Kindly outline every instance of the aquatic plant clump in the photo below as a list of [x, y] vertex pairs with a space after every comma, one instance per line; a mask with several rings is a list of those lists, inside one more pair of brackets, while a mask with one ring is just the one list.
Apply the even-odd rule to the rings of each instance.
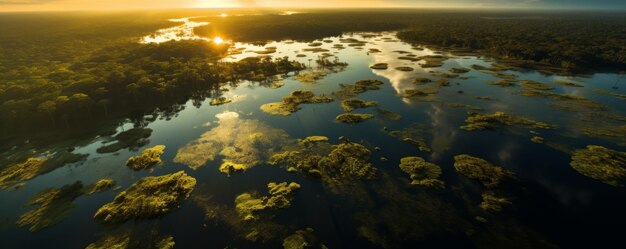
[[148, 230], [138, 229], [125, 229], [123, 228], [104, 234], [104, 236], [97, 241], [88, 245], [85, 249], [109, 249], [113, 248], [118, 249], [144, 248], [145, 249], [173, 249], [175, 244], [174, 239], [171, 235], [160, 236], [154, 228]]
[[483, 193], [482, 194], [482, 201], [479, 207], [488, 212], [492, 212], [493, 213], [501, 211], [503, 207], [512, 205], [509, 199], [504, 197], [499, 197], [492, 191], [487, 191]]
[[153, 176], [144, 177], [116, 196], [112, 202], [106, 204], [97, 210], [93, 219], [106, 224], [118, 224], [132, 219], [147, 218], [151, 218], [161, 216], [179, 207], [183, 201], [187, 199], [193, 190], [197, 180], [182, 171], [179, 172], [166, 175], [153, 177]]
[[613, 186], [623, 186], [626, 181], [626, 152], [622, 152], [595, 145], [589, 145], [584, 149], [576, 150], [572, 156], [570, 166], [583, 175], [587, 176]]
[[340, 84], [341, 89], [339, 91], [332, 93], [336, 96], [341, 99], [351, 98], [356, 96], [361, 93], [371, 90], [379, 90], [381, 85], [385, 84], [381, 81], [377, 80], [360, 80], [352, 84]]
[[359, 123], [365, 121], [374, 117], [374, 115], [370, 114], [361, 114], [347, 113], [343, 113], [345, 114], [341, 114], [336, 117], [336, 121], [343, 123], [354, 124]]
[[284, 249], [327, 249], [327, 247], [320, 242], [313, 234], [314, 230], [312, 228], [308, 228], [304, 230], [298, 230], [293, 234], [290, 235], [284, 239], [282, 244]]
[[355, 143], [343, 143], [338, 145], [333, 146], [333, 150], [325, 157], [318, 162], [321, 168], [335, 172], [340, 176], [347, 176], [365, 180], [371, 180], [376, 178], [377, 169], [370, 163], [371, 151], [361, 144]]
[[296, 191], [300, 189], [300, 185], [294, 182], [288, 183], [286, 182], [280, 183], [271, 182], [267, 185], [269, 196], [255, 197], [255, 195], [250, 193], [243, 193], [236, 197], [235, 204], [236, 209], [243, 221], [251, 221], [259, 219], [263, 212], [273, 210], [285, 208], [289, 207]]
[[299, 139], [298, 142], [305, 145], [310, 144], [318, 143], [323, 142], [328, 142], [329, 140], [329, 138], [325, 136], [309, 136], [303, 139]]
[[166, 147], [165, 145], [157, 145], [153, 147], [145, 149], [140, 155], [131, 157], [127, 160], [126, 165], [134, 170], [138, 170], [147, 169], [155, 165], [161, 164], [162, 162], [160, 157], [163, 154]]
[[341, 104], [342, 107], [345, 112], [350, 112], [356, 109], [376, 106], [378, 103], [375, 101], [364, 101], [359, 99], [353, 98], [351, 99], [347, 99], [342, 101]]
[[86, 186], [84, 191], [86, 195], [90, 195], [98, 192], [102, 192], [111, 188], [112, 187], [116, 184], [115, 180], [109, 179], [101, 179], [94, 184], [89, 186]]
[[555, 88], [551, 86], [546, 84], [535, 81], [529, 80], [524, 80], [519, 84], [524, 88], [525, 88], [537, 90], [551, 90]]
[[494, 165], [483, 159], [464, 154], [462, 155], [458, 155], [454, 157], [455, 161], [454, 166], [456, 171], [470, 179], [479, 181], [487, 188], [493, 188], [497, 187], [510, 178], [513, 177], [513, 173], [499, 166]]
[[528, 118], [509, 115], [503, 112], [497, 112], [493, 114], [487, 114], [471, 113], [465, 121], [468, 123], [460, 128], [468, 131], [485, 130], [494, 130], [500, 128], [504, 126], [519, 126], [527, 128], [548, 129], [555, 129], [556, 126], [533, 120]]
[[212, 106], [216, 106], [225, 104], [233, 102], [232, 101], [232, 99], [228, 99], [224, 97], [220, 97], [218, 98], [212, 99], [209, 104]]
[[335, 101], [333, 99], [322, 95], [315, 95], [313, 92], [305, 90], [298, 90], [293, 92], [289, 95], [284, 97], [282, 102], [277, 102], [265, 104], [260, 107], [261, 110], [267, 113], [274, 115], [282, 115], [287, 116], [291, 114], [300, 110], [300, 105], [304, 104], [327, 103]]
[[437, 165], [426, 161], [420, 157], [406, 157], [402, 158], [399, 166], [401, 170], [410, 175], [411, 183], [413, 185], [418, 185], [427, 187], [444, 188], [444, 182], [438, 179], [442, 173], [441, 168]]
[[388, 63], [377, 63], [369, 67], [372, 69], [377, 70], [387, 70], [388, 68]]

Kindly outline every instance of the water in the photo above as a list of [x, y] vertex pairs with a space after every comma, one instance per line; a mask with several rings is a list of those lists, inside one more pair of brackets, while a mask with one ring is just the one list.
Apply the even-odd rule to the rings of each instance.
[[[492, 65], [493, 61], [475, 56], [455, 56], [444, 51], [416, 50], [410, 45], [396, 40], [394, 33], [357, 33], [323, 39], [321, 47], [349, 66], [312, 83], [302, 83], [289, 76], [279, 79], [285, 86], [275, 89], [244, 81], [237, 86], [230, 86], [224, 96], [234, 102], [212, 107], [207, 99], [197, 108], [190, 100], [174, 118], [156, 120], [146, 126], [153, 130], [148, 144], [135, 151], [125, 149], [109, 154], [96, 153], [106, 138], [96, 138], [88, 145], [76, 148], [75, 153], [90, 154], [85, 162], [68, 165], [35, 178], [19, 189], [0, 191], [0, 239], [3, 248], [81, 248], [97, 240], [111, 228], [98, 224], [92, 218], [97, 209], [142, 177], [162, 175], [183, 170], [197, 179], [198, 183], [192, 195], [181, 207], [159, 219], [130, 221], [121, 227], [157, 227], [161, 235], [173, 235], [177, 248], [280, 248], [283, 236], [266, 243], [246, 241], [236, 226], [222, 220], [205, 219], [204, 206], [196, 198], [209, 196], [212, 203], [232, 212], [235, 197], [244, 192], [256, 191], [265, 196], [267, 182], [297, 182], [303, 186], [295, 196], [291, 207], [277, 211], [274, 221], [285, 226], [282, 232], [288, 235], [299, 229], [314, 228], [313, 234], [329, 248], [377, 248], [362, 233], [364, 227], [373, 228], [385, 237], [376, 243], [393, 247], [483, 247], [515, 244], [521, 247], [537, 247], [532, 242], [544, 240], [563, 247], [577, 247], [594, 244], [606, 245], [619, 239], [620, 227], [626, 220], [624, 215], [626, 190], [583, 176], [569, 166], [570, 156], [562, 148], [583, 148], [591, 143], [623, 151], [624, 147], [613, 140], [586, 136], [576, 129], [581, 114], [549, 107], [550, 99], [526, 97], [518, 94], [520, 87], [497, 87], [484, 82], [499, 80], [488, 73], [475, 70], [450, 79], [450, 87], [439, 87], [439, 93], [425, 97], [401, 98], [405, 90], [423, 87], [412, 83], [415, 77], [438, 79], [431, 71], [446, 72], [451, 68]], [[338, 144], [340, 135], [372, 149], [372, 162], [379, 170], [378, 181], [357, 181], [348, 193], [333, 193], [319, 181], [266, 163], [260, 163], [242, 173], [234, 173], [230, 177], [217, 170], [224, 157], [219, 156], [194, 170], [174, 160], [180, 149], [213, 129], [236, 129], [226, 123], [233, 122], [249, 125], [237, 130], [258, 133], [285, 132], [291, 140], [314, 135], [328, 136], [331, 144]], [[374, 108], [358, 109], [352, 112], [375, 114], [374, 119], [353, 126], [335, 122], [335, 117], [343, 112], [339, 101], [325, 104], [303, 104], [301, 110], [289, 116], [276, 116], [265, 113], [258, 108], [265, 103], [276, 102], [295, 90], [308, 90], [329, 96], [340, 88], [338, 84], [349, 84], [362, 79], [376, 79], [384, 82], [380, 89], [359, 94], [358, 99], [378, 102], [378, 107], [398, 113], [403, 117], [396, 121], [385, 119]], [[30, 209], [24, 205], [28, 198], [49, 187], [58, 187], [78, 181], [88, 184], [103, 178], [113, 178], [122, 189], [77, 198], [67, 218], [60, 223], [35, 233], [14, 224], [18, 217]], [[481, 185], [458, 174], [453, 167], [453, 156], [468, 153], [515, 172], [516, 178], [510, 192], [512, 206], [492, 216], [477, 211], [483, 189]], [[625, 94], [617, 74], [596, 74], [587, 78], [544, 75], [537, 72], [504, 71], [526, 79], [547, 83], [555, 88], [552, 92], [581, 96], [609, 106], [607, 112], [623, 115], [626, 107], [622, 99], [593, 92], [599, 89]], [[560, 126], [555, 130], [538, 130], [548, 143], [531, 143], [529, 129], [507, 129], [471, 132], [460, 129], [467, 115], [467, 109], [451, 107], [450, 102], [481, 107], [480, 113], [504, 112]], [[434, 190], [408, 185], [408, 176], [397, 167], [401, 157], [419, 156], [442, 167], [445, 190]], [[322, 54], [303, 50], [310, 47], [307, 43], [280, 41], [258, 46], [230, 41], [244, 52], [224, 59], [232, 62], [258, 53], [251, 52], [276, 47], [273, 57], [288, 56], [317, 70], [315, 60]], [[166, 145], [162, 166], [155, 167], [153, 171], [131, 171], [124, 162], [143, 149], [160, 144]], [[174, 39], [204, 39], [193, 35], [193, 27], [208, 24], [193, 22], [184, 17], [182, 26], [157, 31], [155, 35], [143, 38], [142, 42], [161, 42]], [[432, 148], [432, 152], [421, 152], [415, 146], [388, 135], [383, 129], [401, 130], [415, 125], [424, 126], [426, 143]], [[396, 59], [403, 55], [393, 51], [406, 51], [418, 56], [440, 53], [451, 58], [438, 68], [421, 68], [419, 63]], [[368, 42], [364, 47], [332, 48], [347, 37]], [[554, 80], [569, 80], [585, 87], [572, 87], [555, 84]], [[375, 70], [368, 67], [376, 63], [389, 63], [389, 70]], [[416, 68], [411, 73], [395, 70], [399, 65]], [[130, 123], [117, 128], [119, 132], [133, 128]], [[479, 214], [490, 220], [484, 223], [474, 219]], [[368, 53], [369, 49], [379, 49], [381, 53]], [[491, 100], [476, 99], [481, 96], [489, 96]], [[436, 83], [424, 85], [434, 87]]]

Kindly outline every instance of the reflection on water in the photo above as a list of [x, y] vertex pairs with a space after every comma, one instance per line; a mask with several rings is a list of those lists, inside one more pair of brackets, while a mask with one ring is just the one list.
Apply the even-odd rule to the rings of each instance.
[[[161, 118], [154, 116], [141, 122], [125, 123], [116, 134], [104, 135], [84, 146], [58, 148], [82, 156], [79, 164], [67, 164], [30, 175], [24, 184], [0, 192], [0, 220], [11, 224], [0, 224], [0, 241], [7, 241], [8, 248], [46, 247], [52, 239], [61, 248], [82, 248], [91, 243], [99, 244], [117, 233], [122, 240], [151, 243], [166, 238], [180, 248], [279, 248], [284, 242], [317, 241], [331, 248], [495, 247], [548, 248], [554, 244], [570, 247], [598, 241], [617, 234], [610, 226], [626, 222], [623, 212], [626, 205], [624, 188], [613, 187], [584, 176], [569, 167], [570, 154], [553, 148], [583, 148], [592, 143], [623, 151], [622, 137], [614, 137], [624, 125], [625, 103], [616, 97], [593, 92], [598, 89], [624, 94], [624, 89], [614, 89], [616, 74], [598, 74], [588, 77], [565, 77], [507, 70], [496, 72], [472, 69], [472, 65], [490, 66], [495, 62], [475, 56], [460, 56], [403, 43], [391, 32], [378, 33], [356, 33], [309, 42], [275, 41], [259, 44], [233, 42], [227, 61], [237, 61], [254, 56], [289, 57], [308, 66], [307, 72], [324, 72], [323, 77], [307, 77], [306, 73], [281, 75], [273, 80], [225, 85], [215, 94], [202, 94], [216, 100], [221, 97], [234, 101], [220, 105], [210, 105], [211, 99], [197, 98], [173, 107], [173, 113]], [[140, 232], [118, 232], [96, 225], [92, 218], [97, 209], [142, 177], [164, 175], [182, 170], [198, 180], [197, 189], [179, 209], [159, 219], [132, 221], [124, 225], [150, 228], [152, 238], [139, 238]], [[12, 223], [29, 210], [22, 205], [32, 196], [50, 187], [58, 188], [79, 181], [90, 184], [104, 178], [112, 178], [120, 189], [91, 196], [74, 197], [75, 206], [55, 224], [33, 234]], [[354, 94], [359, 100], [377, 102], [377, 107], [365, 107], [352, 110], [354, 114], [373, 114], [374, 118], [359, 124], [335, 123], [335, 117], [345, 112], [340, 102], [303, 105], [289, 116], [270, 115], [259, 109], [264, 104], [282, 101], [294, 91], [303, 90], [330, 97], [344, 86], [366, 79], [381, 80], [379, 89]], [[336, 165], [362, 173], [359, 166], [366, 165], [375, 177], [360, 179], [352, 177], [316, 178], [299, 170], [330, 154], [325, 150], [319, 158], [296, 153], [293, 168], [267, 164], [274, 154], [299, 148], [300, 152], [346, 144], [362, 144], [363, 157], [355, 158], [352, 146], [334, 152], [335, 158], [325, 159], [327, 168]], [[454, 167], [454, 155], [468, 154], [512, 171], [516, 177], [496, 189], [484, 186], [457, 173]], [[421, 157], [441, 167], [445, 188], [437, 190], [411, 185], [407, 175], [398, 168], [401, 157]], [[499, 111], [518, 117], [524, 117], [559, 126], [555, 130], [521, 129], [508, 125], [506, 120], [489, 120], [492, 130], [468, 131], [460, 129], [469, 113], [492, 114]], [[142, 43], [156, 43], [174, 40], [193, 39], [222, 42], [196, 36], [192, 28], [209, 24], [190, 17], [170, 20], [182, 24], [142, 38]], [[163, 166], [149, 171], [135, 172], [125, 166], [126, 159], [154, 145], [164, 145]], [[537, 81], [555, 88], [537, 96], [523, 96], [520, 84], [504, 88], [485, 83], [513, 73], [517, 78]], [[550, 103], [566, 96], [557, 94], [570, 94], [609, 106], [605, 111], [575, 111], [553, 108]], [[246, 207], [259, 213], [271, 208], [271, 219], [254, 222], [243, 222], [234, 202], [241, 193], [255, 193], [260, 197], [246, 202]], [[278, 208], [267, 206], [267, 186], [270, 182], [296, 182], [302, 187], [287, 200], [277, 198]], [[510, 198], [512, 204], [496, 214], [480, 208], [483, 193]], [[301, 145], [296, 138], [327, 136], [329, 143]], [[441, 66], [425, 67], [425, 56], [444, 55]], [[49, 238], [51, 233], [67, 236], [81, 234], [81, 238], [57, 240]], [[347, 64], [336, 70], [327, 69], [334, 58]], [[388, 63], [388, 69], [370, 69], [376, 63]], [[544, 144], [530, 141], [535, 135], [546, 139]], [[423, 91], [407, 97], [407, 90]], [[401, 71], [397, 67], [411, 67], [414, 71]], [[583, 120], [593, 126], [578, 127]], [[405, 140], [397, 134], [409, 136], [414, 140]], [[580, 86], [569, 85], [560, 81], [572, 82]]]
[[201, 40], [210, 41], [211, 39], [204, 37], [197, 36], [194, 32], [194, 28], [207, 25], [210, 23], [208, 22], [197, 22], [189, 20], [198, 17], [187, 17], [185, 18], [173, 19], [169, 19], [169, 21], [177, 23], [183, 23], [179, 26], [177, 26], [158, 30], [153, 34], [146, 36], [142, 37], [140, 43], [161, 43], [169, 41], [192, 40]]

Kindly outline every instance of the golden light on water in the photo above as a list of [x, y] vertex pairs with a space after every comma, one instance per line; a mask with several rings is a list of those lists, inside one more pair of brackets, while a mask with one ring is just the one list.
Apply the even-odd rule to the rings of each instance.
[[222, 13], [218, 16], [223, 17], [228, 17], [228, 14], [226, 13]]
[[219, 45], [220, 44], [224, 43], [224, 40], [220, 37], [216, 37], [212, 39], [214, 40], [213, 41], [214, 43]]

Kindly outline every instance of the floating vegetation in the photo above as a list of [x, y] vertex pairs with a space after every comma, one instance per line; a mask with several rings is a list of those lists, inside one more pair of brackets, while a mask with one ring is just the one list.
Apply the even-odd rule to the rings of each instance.
[[288, 183], [287, 182], [279, 183], [270, 182], [267, 186], [268, 188], [269, 196], [256, 197], [254, 194], [248, 193], [244, 193], [237, 196], [235, 200], [235, 207], [243, 221], [251, 221], [259, 219], [259, 216], [268, 211], [273, 210], [286, 208], [290, 206], [296, 191], [300, 189], [300, 185], [294, 182]]
[[490, 85], [493, 85], [503, 87], [509, 87], [516, 86], [516, 81], [510, 80], [504, 79], [506, 80], [492, 81], [487, 81], [486, 83]]
[[400, 67], [396, 67], [395, 69], [399, 71], [410, 72], [410, 71], [414, 71], [414, 68], [406, 66], [402, 66]]
[[606, 95], [615, 97], [621, 100], [626, 100], [626, 94], [620, 94], [615, 92], [609, 91], [602, 89], [594, 89], [596, 90], [592, 90], [596, 93]]
[[228, 99], [224, 97], [219, 97], [211, 100], [209, 104], [212, 106], [216, 106], [225, 104], [233, 102], [232, 101], [232, 99]]
[[284, 249], [326, 249], [327, 247], [320, 242], [313, 234], [314, 230], [312, 228], [308, 228], [304, 230], [297, 230], [294, 234], [290, 235], [284, 239], [282, 244]]
[[559, 101], [557, 101], [550, 103], [550, 106], [559, 109], [576, 112], [597, 111], [605, 110], [608, 106], [601, 104], [597, 103], [583, 97], [573, 95], [552, 93], [551, 92], [541, 91], [530, 89], [523, 89], [519, 91], [522, 96], [551, 98]]
[[267, 162], [274, 165], [279, 164], [286, 164], [289, 172], [299, 171], [304, 173], [311, 177], [318, 178], [322, 177], [322, 172], [320, 167], [319, 162], [322, 158], [322, 156], [315, 153], [310, 153], [304, 150], [298, 151], [286, 151], [277, 153], [272, 156]]
[[314, 47], [312, 48], [305, 48], [301, 50], [305, 52], [320, 53], [329, 52], [330, 50], [318, 47]]
[[435, 82], [440, 86], [445, 87], [450, 85], [450, 81], [447, 79], [439, 79]]
[[454, 157], [455, 160], [454, 167], [458, 173], [470, 179], [479, 181], [487, 188], [494, 188], [499, 186], [509, 178], [513, 177], [513, 173], [499, 166], [494, 165], [483, 159], [464, 154], [462, 155], [458, 155]]
[[305, 54], [298, 54], [295, 56], [299, 58], [306, 57], [308, 56]]
[[110, 179], [102, 179], [98, 181], [95, 184], [87, 186], [83, 190], [86, 195], [90, 195], [96, 193], [105, 191], [109, 189], [114, 186], [116, 182], [114, 180]]
[[374, 117], [374, 115], [370, 114], [361, 114], [347, 113], [343, 113], [345, 114], [341, 114], [336, 117], [336, 121], [343, 123], [345, 123], [354, 124], [359, 123]]
[[494, 191], [486, 191], [481, 195], [482, 197], [482, 201], [480, 204], [480, 208], [481, 208], [486, 211], [494, 213], [496, 212], [500, 212], [504, 206], [509, 206], [513, 203], [507, 198], [503, 197], [498, 197], [495, 193]]
[[509, 74], [497, 72], [496, 73], [492, 73], [492, 74], [494, 77], [503, 79], [512, 80], [518, 78], [519, 76], [515, 74]]
[[295, 80], [305, 83], [314, 83], [321, 79], [322, 79], [328, 75], [328, 72], [324, 70], [310, 70], [308, 71], [299, 72], [292, 78]]
[[615, 151], [602, 146], [590, 145], [583, 149], [576, 150], [572, 156], [570, 166], [583, 175], [603, 182], [613, 186], [623, 186], [626, 181], [626, 152]]
[[423, 88], [413, 89], [406, 89], [403, 96], [401, 97], [409, 98], [407, 97], [420, 96], [426, 96], [435, 94], [439, 93], [439, 88], [437, 87], [421, 87]]
[[228, 175], [229, 177], [231, 173], [235, 172], [239, 172], [244, 171], [248, 168], [250, 168], [248, 166], [244, 164], [240, 164], [236, 163], [226, 160], [224, 160], [224, 161], [219, 167], [219, 171]]
[[462, 73], [466, 73], [470, 71], [470, 69], [466, 68], [452, 68], [448, 70], [452, 73], [458, 74]]
[[329, 138], [325, 136], [309, 136], [303, 139], [299, 139], [298, 142], [304, 145], [323, 142], [328, 142], [329, 140]]
[[149, 143], [148, 139], [151, 135], [153, 129], [145, 128], [134, 128], [117, 134], [114, 138], [107, 142], [115, 141], [114, 143], [105, 145], [95, 150], [99, 153], [112, 153], [122, 149], [126, 149], [127, 148], [131, 150], [144, 146]]
[[422, 77], [418, 77], [413, 80], [413, 83], [418, 84], [424, 84], [432, 82], [432, 80], [428, 78]]
[[266, 47], [262, 50], [258, 50], [250, 51], [257, 54], [264, 55], [276, 53], [277, 49], [277, 47]]
[[412, 62], [419, 61], [420, 59], [410, 56], [403, 56], [396, 58], [399, 60], [407, 60]]
[[426, 161], [420, 157], [406, 157], [402, 158], [399, 166], [401, 170], [410, 175], [411, 183], [413, 185], [418, 185], [426, 187], [443, 188], [445, 186], [443, 181], [439, 180], [439, 178], [442, 172], [440, 167], [437, 165]]
[[554, 83], [565, 86], [578, 87], [583, 87], [585, 86], [576, 83], [567, 81], [559, 80], [555, 80]]
[[543, 137], [537, 136], [533, 136], [530, 140], [535, 143], [537, 143], [541, 144], [545, 143], [545, 139]]
[[346, 99], [341, 102], [341, 106], [345, 112], [350, 112], [356, 109], [377, 106], [378, 103], [375, 101], [364, 101], [359, 99], [353, 98], [349, 99]]
[[377, 63], [369, 67], [372, 69], [379, 70], [387, 70], [388, 68], [388, 63]]
[[248, 168], [255, 166], [267, 160], [274, 151], [281, 151], [284, 146], [289, 143], [289, 135], [283, 130], [277, 129], [257, 120], [250, 120], [240, 119], [238, 114], [234, 112], [225, 112], [217, 115], [218, 121], [218, 125], [200, 136], [197, 140], [193, 141], [179, 149], [174, 159], [174, 162], [186, 164], [192, 169], [196, 169], [206, 164], [207, 161], [212, 161], [219, 156], [223, 157], [223, 160], [238, 164], [244, 164]]
[[395, 112], [384, 109], [378, 108], [376, 109], [378, 114], [385, 119], [389, 120], [394, 121], [400, 120], [402, 116], [399, 114]]
[[304, 104], [327, 103], [335, 101], [333, 99], [322, 95], [315, 95], [313, 92], [305, 90], [298, 90], [293, 92], [289, 95], [284, 97], [282, 102], [277, 102], [265, 104], [260, 107], [261, 110], [267, 113], [274, 115], [282, 115], [287, 116], [291, 114], [300, 110], [300, 105]]
[[431, 148], [426, 142], [425, 138], [429, 132], [426, 128], [421, 125], [416, 124], [401, 130], [397, 130], [389, 132], [388, 134], [399, 139], [404, 142], [410, 143], [417, 146], [420, 151], [425, 152], [431, 152]]
[[146, 229], [140, 228], [142, 229], [132, 228], [122, 228], [105, 234], [97, 241], [88, 245], [85, 249], [109, 249], [113, 248], [118, 249], [142, 248], [147, 249], [173, 249], [175, 244], [174, 239], [171, 235], [163, 236], [159, 235], [157, 229], [153, 227]]
[[626, 122], [626, 118], [619, 115], [600, 112], [590, 112], [576, 118], [570, 122], [573, 129], [583, 134], [591, 137], [600, 138], [610, 141], [622, 146], [626, 146], [626, 129], [626, 125], [622, 122]]
[[74, 184], [62, 186], [61, 188], [49, 188], [39, 193], [30, 199], [26, 204], [29, 206], [38, 206], [38, 207], [21, 215], [17, 223], [21, 227], [26, 226], [30, 226], [29, 231], [36, 232], [47, 227], [57, 224], [66, 218], [71, 210], [74, 206], [73, 201], [77, 198], [83, 195], [89, 195], [109, 189], [115, 182], [111, 180], [105, 179], [97, 182], [96, 184], [85, 186], [79, 181], [75, 182]]
[[318, 47], [323, 45], [323, 43], [319, 42], [312, 42], [314, 43], [309, 43], [308, 46], [313, 47]]
[[122, 223], [128, 220], [142, 218], [152, 218], [161, 216], [180, 206], [183, 201], [187, 199], [193, 190], [197, 180], [182, 171], [179, 172], [166, 175], [153, 177], [153, 176], [144, 177], [116, 196], [113, 201], [104, 205], [98, 209], [94, 216], [94, 219], [106, 224], [117, 224]]
[[526, 128], [549, 129], [555, 129], [556, 126], [533, 120], [528, 118], [509, 115], [503, 112], [497, 112], [493, 114], [488, 114], [470, 113], [467, 119], [465, 120], [467, 124], [460, 128], [469, 131], [482, 130], [493, 130], [507, 126], [518, 126]]
[[134, 170], [148, 169], [155, 165], [162, 164], [161, 156], [164, 152], [166, 145], [157, 145], [153, 147], [145, 149], [140, 155], [131, 157], [127, 160], [126, 165]]
[[340, 90], [332, 94], [336, 96], [341, 99], [350, 98], [354, 97], [359, 94], [371, 90], [379, 90], [381, 85], [385, 84], [381, 81], [377, 80], [360, 80], [352, 84], [340, 84]]
[[368, 53], [378, 53], [382, 52], [381, 50], [374, 48], [370, 48], [368, 51]]
[[418, 64], [423, 68], [430, 68], [439, 67], [443, 66], [444, 61], [448, 59], [447, 57], [440, 55], [428, 55], [424, 56], [418, 57], [416, 58], [425, 62]]
[[23, 161], [18, 163], [14, 163], [7, 166], [0, 171], [0, 190], [16, 185], [34, 178], [40, 175], [48, 173], [67, 164], [74, 163], [84, 160], [89, 155], [83, 154], [76, 154], [63, 151], [52, 153], [47, 153], [39, 157], [28, 157]]
[[520, 85], [524, 88], [532, 89], [537, 90], [551, 90], [555, 88], [551, 86], [546, 84], [535, 81], [529, 80], [522, 80], [520, 83]]
[[351, 178], [353, 177], [364, 180], [372, 180], [376, 178], [377, 169], [370, 163], [371, 151], [361, 144], [348, 142], [337, 145], [334, 145], [332, 151], [325, 157], [319, 161], [319, 165], [329, 173], [342, 178]]

